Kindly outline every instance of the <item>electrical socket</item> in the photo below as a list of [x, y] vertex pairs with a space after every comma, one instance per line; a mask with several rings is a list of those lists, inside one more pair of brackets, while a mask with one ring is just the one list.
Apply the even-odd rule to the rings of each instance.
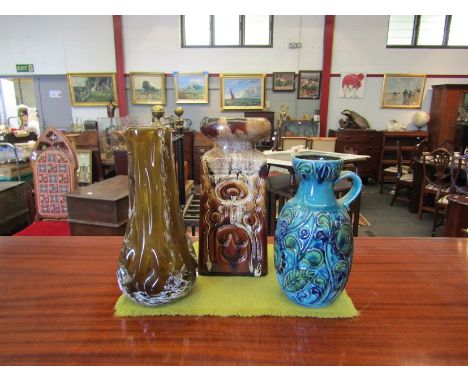
[[302, 44], [299, 42], [294, 43], [293, 41], [293, 43], [289, 43], [289, 45], [288, 45], [290, 49], [297, 49], [302, 47]]

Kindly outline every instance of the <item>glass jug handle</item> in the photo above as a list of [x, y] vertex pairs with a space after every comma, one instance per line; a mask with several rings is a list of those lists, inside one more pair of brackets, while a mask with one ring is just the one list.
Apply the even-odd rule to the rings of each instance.
[[342, 171], [337, 179], [334, 183], [335, 184], [344, 179], [352, 179], [352, 186], [350, 190], [342, 197], [336, 200], [338, 203], [344, 205], [347, 209], [349, 206], [359, 195], [361, 191], [362, 187], [362, 181], [360, 177], [355, 173], [351, 171]]

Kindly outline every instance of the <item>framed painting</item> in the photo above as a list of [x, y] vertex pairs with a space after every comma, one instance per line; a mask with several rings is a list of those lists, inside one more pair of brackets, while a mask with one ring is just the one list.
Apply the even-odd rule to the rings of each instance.
[[311, 120], [286, 120], [281, 124], [282, 132], [282, 137], [309, 137], [318, 135], [318, 123]]
[[321, 71], [314, 71], [306, 70], [304, 71], [299, 71], [298, 83], [298, 87], [297, 98], [300, 99], [319, 99], [320, 97], [321, 75]]
[[287, 92], [294, 91], [295, 89], [296, 80], [295, 76], [295, 72], [273, 72], [272, 77], [272, 90], [276, 92]]
[[265, 74], [220, 74], [221, 109], [222, 110], [263, 110], [265, 103]]
[[77, 175], [79, 184], [92, 184], [92, 150], [75, 150], [76, 155], [77, 159]]
[[366, 77], [366, 74], [362, 73], [342, 73], [340, 79], [339, 99], [340, 98], [360, 99], [364, 98], [364, 93]]
[[385, 74], [382, 90], [381, 103], [382, 108], [419, 108], [421, 107], [426, 77], [425, 75], [415, 74]]
[[177, 103], [208, 103], [208, 72], [194, 73], [181, 73], [175, 72], [173, 75], [174, 81], [175, 99]]
[[111, 102], [117, 107], [118, 103], [116, 81], [115, 73], [68, 73], [67, 75], [69, 84], [72, 106], [105, 106]]
[[166, 96], [165, 75], [164, 73], [144, 72], [130, 72], [131, 94], [131, 99], [133, 104], [148, 104], [155, 105], [157, 104], [166, 105]]

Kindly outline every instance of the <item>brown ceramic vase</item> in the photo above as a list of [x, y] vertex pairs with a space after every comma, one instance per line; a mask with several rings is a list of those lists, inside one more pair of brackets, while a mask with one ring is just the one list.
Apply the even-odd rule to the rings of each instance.
[[255, 142], [269, 135], [271, 130], [270, 122], [264, 118], [231, 119], [225, 118], [205, 118], [201, 123], [201, 132], [214, 141], [214, 148], [202, 156], [201, 183], [201, 190], [199, 258], [199, 273], [203, 275], [237, 275], [260, 276], [267, 273], [267, 235], [265, 203], [266, 189], [267, 161], [263, 153], [255, 149]]

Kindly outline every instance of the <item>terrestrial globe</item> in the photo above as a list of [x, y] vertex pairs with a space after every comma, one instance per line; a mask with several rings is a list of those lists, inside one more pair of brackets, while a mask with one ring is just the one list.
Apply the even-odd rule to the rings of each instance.
[[412, 122], [416, 127], [421, 128], [425, 126], [426, 126], [430, 119], [430, 115], [427, 112], [423, 111], [419, 111], [415, 113], [412, 118]]

